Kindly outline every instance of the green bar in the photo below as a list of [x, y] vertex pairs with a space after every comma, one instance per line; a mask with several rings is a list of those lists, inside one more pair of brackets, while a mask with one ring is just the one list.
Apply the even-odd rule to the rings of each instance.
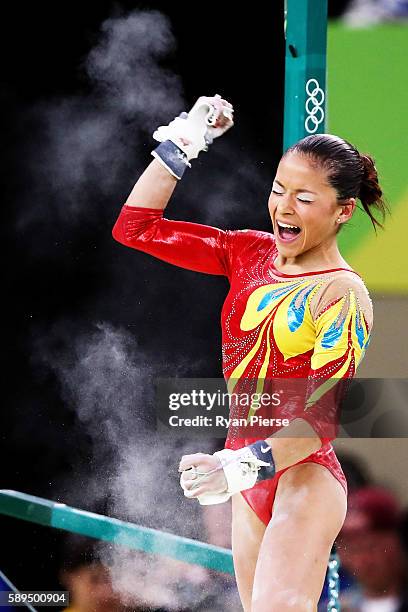
[[307, 135], [314, 133], [324, 133], [326, 120], [326, 65], [327, 43], [327, 0], [286, 0], [285, 28], [286, 32], [285, 59], [284, 141], [284, 152], [290, 146]]
[[0, 513], [24, 520], [47, 526], [51, 525], [51, 520], [53, 508], [55, 504], [54, 502], [41, 498], [24, 494], [20, 492], [0, 490]]
[[24, 520], [88, 536], [149, 553], [154, 553], [196, 564], [218, 571], [233, 574], [232, 554], [230, 550], [189, 539], [104, 516], [74, 508], [56, 502], [14, 491], [2, 490], [0, 494], [0, 513]]

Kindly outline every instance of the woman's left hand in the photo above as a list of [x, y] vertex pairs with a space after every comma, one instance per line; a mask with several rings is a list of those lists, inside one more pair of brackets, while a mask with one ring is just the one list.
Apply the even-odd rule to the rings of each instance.
[[214, 494], [226, 492], [228, 486], [220, 460], [215, 456], [209, 454], [199, 453], [184, 455], [179, 463], [179, 472], [182, 472], [180, 479], [180, 483], [187, 498], [196, 498], [204, 494]]

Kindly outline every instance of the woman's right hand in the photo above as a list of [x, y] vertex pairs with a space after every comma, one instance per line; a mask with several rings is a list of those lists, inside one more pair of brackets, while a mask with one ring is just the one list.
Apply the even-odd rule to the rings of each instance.
[[188, 161], [197, 158], [200, 151], [208, 151], [208, 145], [212, 143], [214, 138], [217, 138], [226, 132], [234, 124], [233, 119], [233, 108], [231, 103], [224, 99], [218, 94], [211, 97], [205, 96], [201, 96], [196, 102], [189, 113], [182, 113], [166, 126], [161, 126], [154, 132], [153, 137], [157, 141], [162, 142], [169, 140], [185, 153]]
[[212, 138], [217, 138], [223, 134], [234, 125], [233, 116], [234, 110], [232, 104], [225, 100], [218, 93], [213, 97], [207, 98], [203, 97], [203, 100], [207, 100], [213, 107], [215, 111], [215, 116], [211, 125], [209, 125], [209, 132]]

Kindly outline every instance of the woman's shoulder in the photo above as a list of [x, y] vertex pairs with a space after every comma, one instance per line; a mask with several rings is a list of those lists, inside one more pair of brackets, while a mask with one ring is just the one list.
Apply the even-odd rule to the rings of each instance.
[[240, 229], [238, 230], [227, 230], [228, 240], [235, 246], [241, 248], [253, 246], [259, 249], [263, 244], [269, 248], [276, 243], [274, 235], [270, 232], [252, 229]]
[[362, 277], [354, 270], [350, 268], [346, 268], [335, 271], [330, 279], [329, 286], [331, 286], [333, 291], [342, 292], [352, 291], [359, 295], [363, 296], [371, 302], [368, 289], [367, 288]]
[[354, 302], [357, 309], [362, 311], [370, 328], [373, 320], [373, 305], [367, 288], [362, 277], [358, 273], [351, 269], [344, 268], [333, 271], [323, 279], [319, 287], [314, 296], [312, 307], [314, 318], [318, 318], [330, 305], [343, 299], [349, 303]]

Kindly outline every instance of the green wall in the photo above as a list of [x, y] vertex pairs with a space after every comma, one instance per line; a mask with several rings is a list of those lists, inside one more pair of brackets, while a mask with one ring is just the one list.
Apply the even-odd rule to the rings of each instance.
[[362, 152], [367, 152], [374, 156], [385, 195], [392, 214], [386, 221], [385, 231], [378, 230], [376, 235], [366, 215], [357, 211], [351, 223], [341, 231], [340, 244], [347, 260], [364, 278], [369, 289], [380, 294], [391, 293], [408, 294], [408, 238], [406, 234], [408, 229], [408, 26], [396, 24], [383, 25], [365, 29], [350, 29], [333, 22], [329, 27], [328, 40], [328, 118], [327, 131], [341, 136], [351, 141]]

